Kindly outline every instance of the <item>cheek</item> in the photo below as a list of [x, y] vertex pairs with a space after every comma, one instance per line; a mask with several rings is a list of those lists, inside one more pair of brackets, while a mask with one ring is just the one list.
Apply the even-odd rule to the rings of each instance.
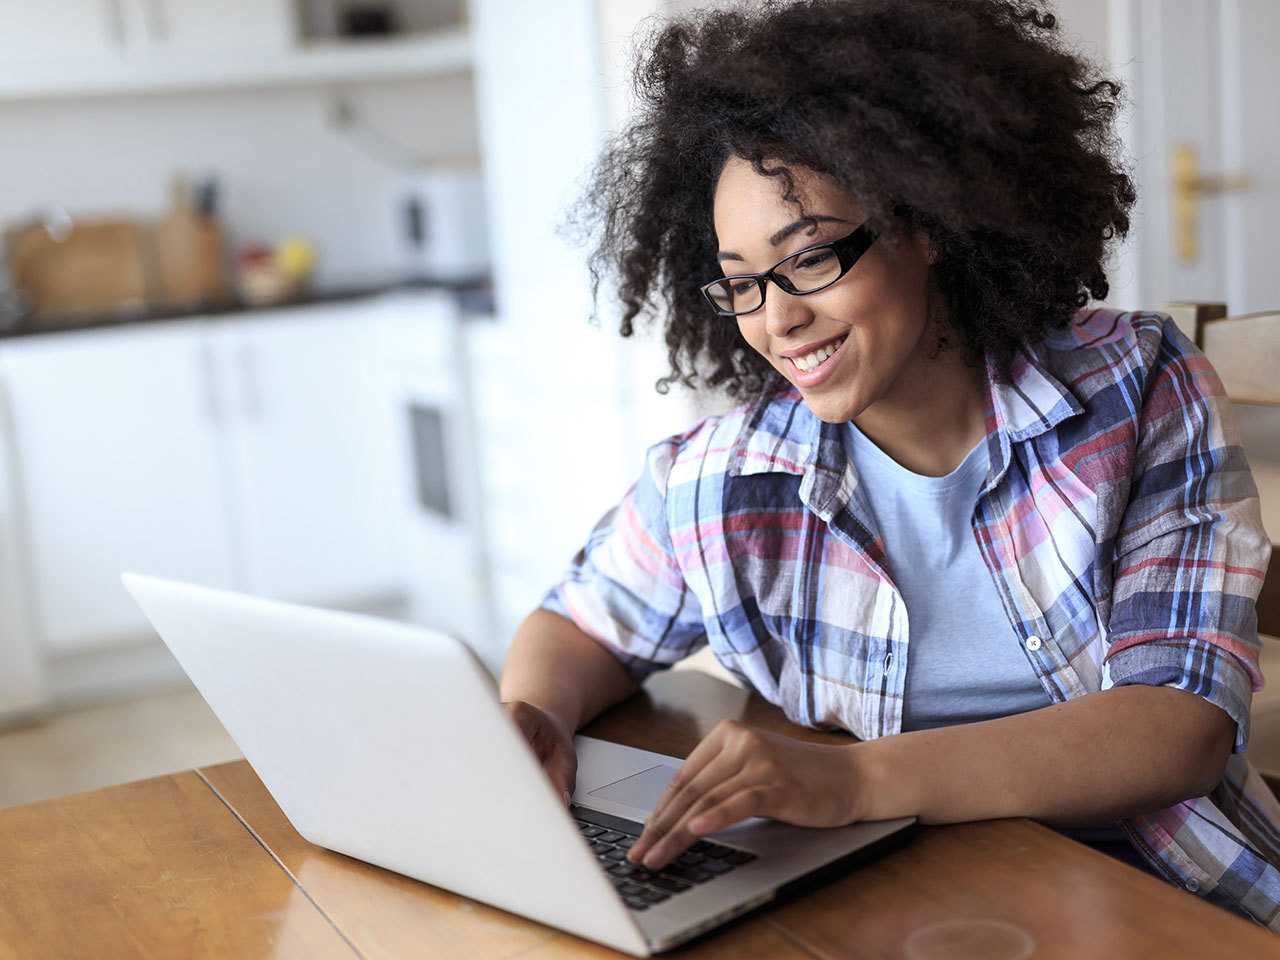
[[763, 355], [768, 359], [767, 348], [767, 337], [760, 325], [740, 322], [739, 329], [741, 336], [754, 351]]
[[872, 300], [876, 305], [875, 309], [863, 314], [866, 321], [854, 325], [854, 337], [879, 364], [893, 365], [898, 358], [914, 351], [928, 326], [927, 307], [923, 279], [918, 284], [915, 277], [886, 277], [886, 282], [880, 287]]

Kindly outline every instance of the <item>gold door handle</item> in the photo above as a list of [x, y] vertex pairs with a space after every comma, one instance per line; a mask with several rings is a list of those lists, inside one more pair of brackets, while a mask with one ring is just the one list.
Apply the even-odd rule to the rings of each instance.
[[1249, 176], [1242, 174], [1228, 174], [1208, 175], [1200, 173], [1195, 146], [1184, 143], [1176, 146], [1171, 156], [1171, 178], [1173, 189], [1173, 204], [1175, 251], [1178, 258], [1184, 264], [1194, 263], [1198, 257], [1198, 244], [1199, 204], [1201, 195], [1252, 189], [1254, 182]]

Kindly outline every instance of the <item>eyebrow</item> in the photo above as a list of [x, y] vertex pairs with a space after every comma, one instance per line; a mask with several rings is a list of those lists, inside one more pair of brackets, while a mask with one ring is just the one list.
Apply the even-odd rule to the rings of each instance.
[[[777, 246], [803, 228], [822, 222], [830, 222], [847, 223], [850, 222], [841, 218], [827, 215], [811, 215], [797, 220], [768, 237], [771, 246]], [[742, 261], [745, 259], [737, 252], [720, 250], [717, 255], [718, 261], [731, 260]]]

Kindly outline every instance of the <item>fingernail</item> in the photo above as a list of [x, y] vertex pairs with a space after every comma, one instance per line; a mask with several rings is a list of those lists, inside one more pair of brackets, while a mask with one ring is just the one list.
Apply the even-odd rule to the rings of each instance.
[[571, 803], [571, 795], [566, 791], [562, 791], [562, 795], [566, 804], [567, 805]]

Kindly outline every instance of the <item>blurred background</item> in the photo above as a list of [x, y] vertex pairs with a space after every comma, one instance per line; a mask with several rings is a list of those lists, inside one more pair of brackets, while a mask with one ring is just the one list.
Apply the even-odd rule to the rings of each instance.
[[[122, 569], [438, 626], [465, 639], [495, 674], [513, 630], [565, 568], [595, 521], [635, 480], [646, 446], [728, 405], [723, 397], [652, 387], [667, 365], [656, 333], [622, 341], [607, 290], [594, 327], [585, 253], [557, 231], [599, 148], [632, 111], [628, 77], [637, 27], [708, 3], [624, 0], [105, 0], [0, 1], [0, 450], [0, 807], [237, 757], [237, 750], [119, 584]], [[1115, 256], [1110, 306], [1159, 309], [1173, 302], [1224, 304], [1231, 317], [1280, 309], [1275, 229], [1280, 213], [1279, 6], [1268, 0], [1057, 0], [1056, 9], [1071, 44], [1110, 68], [1130, 98], [1119, 127], [1140, 193], [1133, 234]], [[1275, 325], [1217, 323], [1213, 308], [1180, 312], [1217, 364], [1240, 369], [1237, 410], [1273, 541], [1280, 536], [1280, 418]]]

